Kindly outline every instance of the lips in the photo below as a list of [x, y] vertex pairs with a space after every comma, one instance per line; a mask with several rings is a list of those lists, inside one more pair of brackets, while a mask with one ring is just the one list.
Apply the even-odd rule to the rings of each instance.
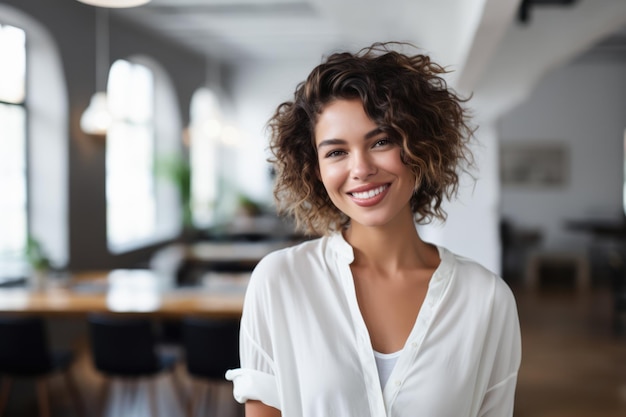
[[372, 206], [380, 202], [385, 196], [389, 188], [389, 184], [381, 184], [383, 185], [375, 186], [361, 187], [351, 191], [347, 193], [357, 205], [364, 207]]

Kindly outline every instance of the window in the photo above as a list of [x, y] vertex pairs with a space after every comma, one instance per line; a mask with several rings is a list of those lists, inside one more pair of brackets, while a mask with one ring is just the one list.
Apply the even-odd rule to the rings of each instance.
[[107, 233], [109, 248], [116, 252], [143, 244], [154, 237], [157, 229], [157, 208], [154, 172], [155, 144], [154, 119], [154, 73], [146, 66], [119, 59], [111, 67], [107, 91], [113, 122], [106, 139], [106, 189], [107, 211]]
[[107, 211], [107, 238], [109, 250], [118, 253], [142, 247], [175, 237], [182, 230], [180, 201], [176, 188], [157, 174], [156, 162], [165, 157], [170, 158], [182, 155], [181, 125], [175, 90], [169, 76], [157, 62], [147, 56], [135, 56], [114, 62], [110, 69], [107, 91], [113, 122], [106, 137], [106, 189]]
[[190, 149], [191, 179], [191, 205], [193, 224], [198, 228], [205, 228], [211, 226], [215, 221], [215, 213], [218, 190], [218, 155], [220, 148], [219, 142], [222, 130], [222, 115], [216, 95], [210, 90], [206, 88], [201, 88], [193, 95], [191, 103]]
[[12, 7], [0, 4], [0, 191], [0, 277], [23, 277], [29, 273], [29, 267], [24, 257], [27, 238], [32, 237], [39, 242], [55, 269], [68, 266], [69, 256], [68, 208], [69, 202], [69, 103], [60, 52], [53, 37], [40, 22]]
[[0, 190], [1, 196], [0, 203], [0, 254], [4, 260], [19, 261], [24, 251], [27, 238], [27, 212], [28, 202], [27, 198], [26, 121], [27, 114], [25, 105], [26, 83], [26, 64], [25, 33], [22, 29], [12, 26], [0, 24], [0, 56], [2, 60], [0, 67]]

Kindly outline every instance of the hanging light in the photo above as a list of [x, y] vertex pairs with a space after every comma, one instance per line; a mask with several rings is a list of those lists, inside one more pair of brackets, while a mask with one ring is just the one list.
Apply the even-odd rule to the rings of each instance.
[[150, 2], [152, 0], [77, 0], [80, 2], [91, 5], [95, 6], [111, 8], [126, 8], [139, 6]]
[[101, 136], [106, 135], [112, 121], [108, 106], [108, 100], [106, 92], [100, 91], [94, 94], [91, 98], [89, 105], [81, 116], [80, 125], [83, 131], [88, 134]]
[[108, 41], [108, 13], [106, 9], [96, 9], [96, 16], [97, 17], [96, 26], [96, 93], [93, 95], [87, 108], [83, 113], [80, 120], [81, 129], [88, 134], [102, 136], [106, 134], [112, 120], [108, 105], [108, 101], [106, 91], [106, 75], [108, 71], [108, 52], [109, 48]]

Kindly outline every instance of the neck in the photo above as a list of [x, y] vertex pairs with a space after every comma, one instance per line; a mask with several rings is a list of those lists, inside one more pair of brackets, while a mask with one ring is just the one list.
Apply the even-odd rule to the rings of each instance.
[[345, 231], [344, 235], [348, 243], [353, 247], [355, 259], [352, 266], [373, 268], [377, 270], [393, 272], [404, 269], [427, 268], [435, 267], [440, 262], [436, 248], [422, 240], [417, 232], [411, 212], [403, 220], [379, 227], [368, 227], [358, 224], [353, 224]]

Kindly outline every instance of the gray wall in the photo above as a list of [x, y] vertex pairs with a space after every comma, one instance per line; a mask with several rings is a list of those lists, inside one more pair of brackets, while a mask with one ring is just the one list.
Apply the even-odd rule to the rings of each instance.
[[[79, 130], [79, 119], [95, 89], [96, 62], [95, 49], [95, 8], [72, 0], [2, 0], [2, 3], [22, 11], [41, 23], [52, 35], [60, 50], [68, 91], [70, 111], [69, 128], [69, 157], [70, 161], [69, 178], [70, 201], [69, 206], [69, 233], [70, 256], [69, 267], [74, 270], [101, 269], [132, 266], [147, 260], [154, 247], [118, 255], [109, 254], [106, 244], [105, 177], [105, 148], [102, 142], [86, 136]], [[207, 67], [205, 57], [175, 45], [154, 34], [133, 26], [111, 12], [110, 19], [110, 62], [133, 55], [143, 55], [151, 57], [167, 71], [178, 94], [178, 106], [183, 123], [188, 124], [189, 105], [193, 91], [205, 83], [207, 76]]]
[[583, 249], [591, 236], [568, 229], [564, 224], [569, 220], [597, 218], [619, 221], [623, 220], [622, 195], [624, 168], [624, 131], [626, 127], [626, 57], [623, 59], [589, 59], [579, 60], [554, 71], [541, 82], [526, 102], [514, 109], [501, 119], [499, 129], [502, 142], [547, 140], [563, 142], [567, 145], [569, 153], [568, 179], [564, 186], [551, 188], [515, 187], [503, 187], [501, 195], [501, 213], [521, 226], [540, 229], [543, 233], [543, 243], [546, 248], [567, 249]]

